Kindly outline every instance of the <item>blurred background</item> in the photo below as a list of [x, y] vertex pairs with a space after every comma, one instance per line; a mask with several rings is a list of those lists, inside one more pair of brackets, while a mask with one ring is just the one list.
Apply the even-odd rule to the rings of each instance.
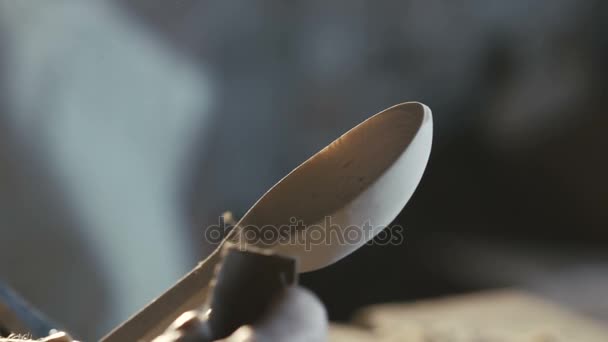
[[527, 289], [608, 323], [608, 139], [605, 106], [608, 47], [608, 3], [602, 0], [504, 1], [364, 1], [360, 0], [287, 2], [275, 0], [264, 1], [144, 0], [71, 1], [0, 0], [0, 279], [85, 340], [98, 338], [166, 289], [212, 249], [202, 241], [204, 227], [215, 223], [225, 209], [242, 215], [261, 194], [294, 167], [360, 121], [389, 106], [409, 100], [421, 101], [433, 109], [435, 124], [434, 150], [422, 184], [396, 222], [405, 228], [405, 242], [398, 246], [367, 246], [331, 267], [302, 276], [300, 281], [323, 299], [332, 320], [346, 320], [359, 307], [373, 303], [404, 301], [506, 286]]

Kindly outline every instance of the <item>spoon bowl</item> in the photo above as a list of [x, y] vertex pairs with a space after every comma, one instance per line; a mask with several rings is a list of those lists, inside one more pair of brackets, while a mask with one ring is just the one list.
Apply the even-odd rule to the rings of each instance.
[[351, 253], [371, 239], [393, 221], [411, 197], [422, 176], [430, 154], [432, 139], [432, 115], [430, 109], [421, 103], [409, 102], [391, 107], [369, 118], [347, 132], [292, 171], [261, 197], [236, 225], [234, 239], [242, 244], [271, 249], [278, 253], [299, 259], [299, 272], [306, 272], [325, 267]]

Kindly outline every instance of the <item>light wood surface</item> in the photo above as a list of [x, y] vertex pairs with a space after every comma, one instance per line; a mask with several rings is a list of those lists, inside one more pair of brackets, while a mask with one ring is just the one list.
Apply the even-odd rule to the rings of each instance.
[[582, 315], [570, 311], [555, 304], [522, 292], [504, 290], [404, 304], [391, 304], [371, 306], [362, 310], [356, 314], [352, 325], [332, 325], [330, 329], [330, 342], [360, 341], [446, 342], [608, 342], [608, 324], [594, 321]]

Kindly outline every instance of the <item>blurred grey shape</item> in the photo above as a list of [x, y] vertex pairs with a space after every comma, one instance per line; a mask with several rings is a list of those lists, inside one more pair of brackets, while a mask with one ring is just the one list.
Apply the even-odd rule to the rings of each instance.
[[[71, 216], [75, 221], [69, 234], [88, 252], [67, 245], [60, 230], [52, 234], [45, 218], [33, 227], [13, 227], [11, 220], [3, 224], [2, 235], [13, 241], [9, 249], [3, 248], [2, 254], [20, 256], [19, 264], [3, 265], [11, 270], [6, 275], [26, 296], [36, 291], [30, 288], [45, 286], [51, 269], [61, 278], [65, 273], [74, 274], [67, 284], [56, 284], [54, 307], [73, 302], [72, 313], [50, 308], [57, 319], [76, 329], [84, 325], [77, 317], [84, 317], [82, 302], [88, 302], [89, 310], [97, 311], [97, 305], [104, 304], [107, 313], [94, 329], [97, 335], [130, 315], [168, 287], [192, 265], [185, 225], [176, 206], [176, 191], [185, 151], [205, 123], [211, 99], [211, 86], [204, 72], [185, 57], [173, 52], [108, 2], [53, 1], [2, 1], [0, 5], [4, 70], [7, 87], [5, 121], [7, 128], [15, 132], [15, 153], [30, 152], [39, 168], [33, 177], [44, 177], [54, 185], [59, 195], [43, 200], [40, 206], [46, 206], [48, 201], [65, 200], [65, 212], [53, 214]], [[66, 260], [46, 264], [42, 262], [45, 252], [55, 245], [68, 255]], [[33, 252], [22, 247], [31, 243], [35, 233], [20, 234], [25, 228], [51, 235]], [[88, 290], [91, 282], [102, 282], [109, 292], [103, 303], [96, 302], [97, 293]], [[35, 281], [16, 280], [35, 273], [46, 275]], [[47, 299], [36, 295], [35, 302], [48, 309]], [[30, 214], [40, 215], [40, 208], [33, 207]]]

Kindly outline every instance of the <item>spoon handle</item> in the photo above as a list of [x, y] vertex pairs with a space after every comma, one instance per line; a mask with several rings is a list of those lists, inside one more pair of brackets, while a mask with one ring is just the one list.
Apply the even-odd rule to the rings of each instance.
[[167, 291], [144, 308], [101, 339], [101, 342], [147, 341], [149, 341], [160, 334], [183, 312], [199, 308], [205, 302], [209, 288], [210, 281], [213, 277], [215, 268], [221, 260], [220, 248], [218, 248]]

